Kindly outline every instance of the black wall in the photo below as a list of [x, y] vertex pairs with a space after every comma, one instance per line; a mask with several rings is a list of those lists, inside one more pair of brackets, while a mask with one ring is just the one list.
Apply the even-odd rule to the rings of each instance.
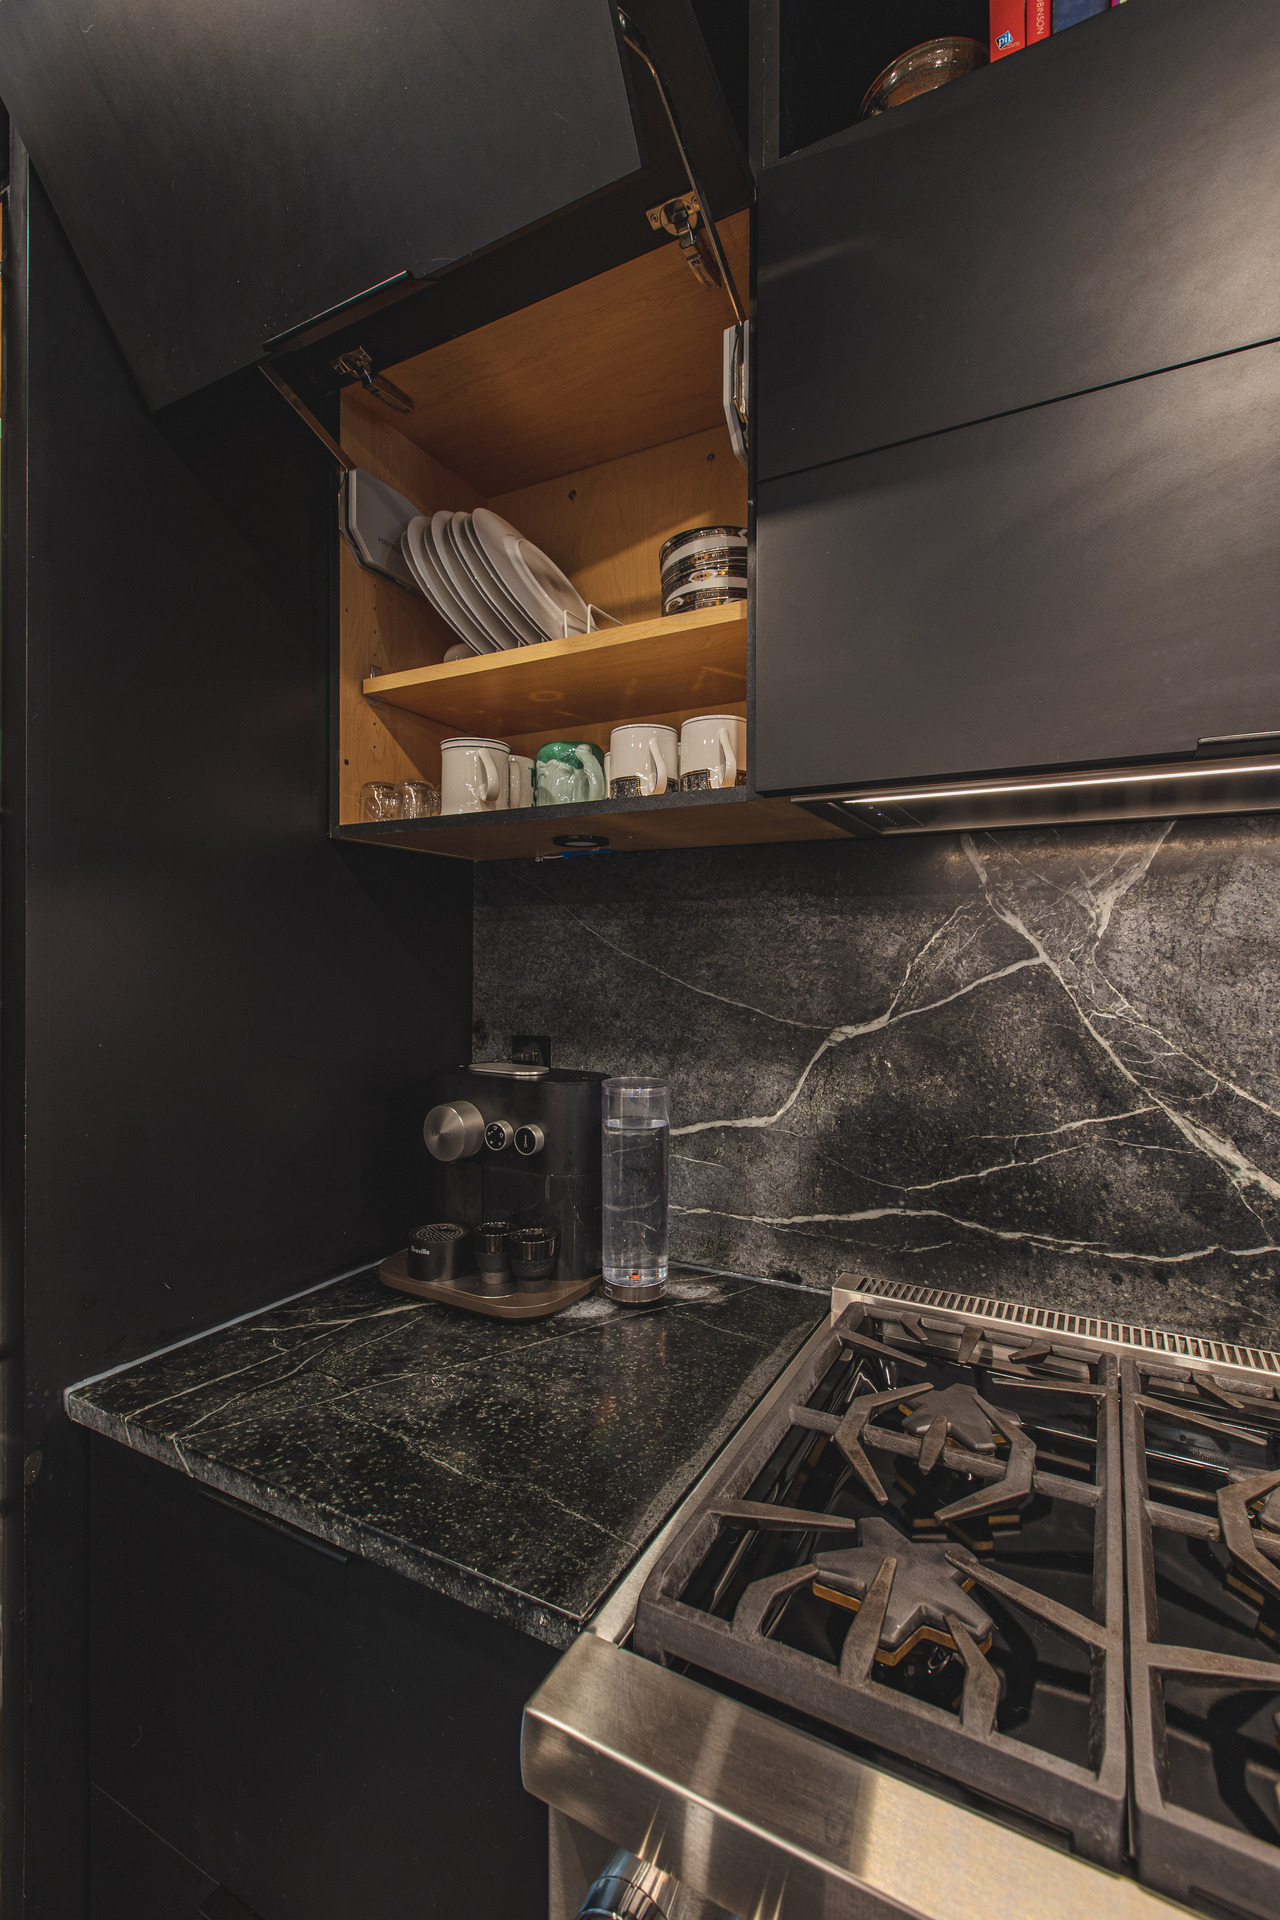
[[[336, 844], [327, 839], [334, 476], [328, 458], [256, 372], [154, 418], [143, 407], [21, 149], [15, 151], [6, 247], [4, 829], [6, 1354], [22, 1344], [22, 1398], [10, 1400], [10, 1442], [25, 1461], [25, 1567], [9, 1557], [10, 1602], [21, 1602], [25, 1631], [4, 1650], [7, 1684], [25, 1660], [21, 1755], [10, 1745], [3, 1906], [55, 1920], [85, 1912], [86, 1451], [61, 1411], [61, 1390], [77, 1379], [375, 1257], [401, 1239], [420, 1205], [419, 1127], [428, 1072], [465, 1055], [470, 993], [470, 871], [464, 864]], [[25, 1789], [25, 1853], [17, 1857], [19, 1788]]]

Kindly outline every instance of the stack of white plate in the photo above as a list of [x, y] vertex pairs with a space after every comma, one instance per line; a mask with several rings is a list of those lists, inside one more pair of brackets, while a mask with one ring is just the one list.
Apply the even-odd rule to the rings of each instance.
[[518, 647], [589, 631], [589, 608], [563, 572], [546, 555], [500, 517], [484, 508], [471, 513], [439, 511], [429, 519], [419, 515], [411, 520], [402, 538], [403, 557], [424, 596], [474, 653]]

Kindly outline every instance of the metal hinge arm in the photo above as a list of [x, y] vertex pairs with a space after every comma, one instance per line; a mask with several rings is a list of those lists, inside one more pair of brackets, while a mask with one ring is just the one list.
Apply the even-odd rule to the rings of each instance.
[[376, 373], [369, 353], [362, 347], [357, 347], [339, 355], [330, 364], [333, 370], [341, 376], [355, 376], [369, 393], [400, 414], [414, 411], [415, 401], [383, 374]]
[[[618, 8], [617, 17], [624, 42], [646, 66], [658, 91], [675, 144], [688, 179], [690, 195], [700, 209], [703, 223], [700, 229], [715, 260], [719, 278], [733, 309], [735, 323], [741, 325], [746, 316], [705, 195], [700, 187], [683, 140], [672, 100], [642, 35], [622, 8]], [[687, 258], [694, 264], [692, 252], [681, 237], [681, 244]], [[706, 270], [693, 269], [706, 284]], [[698, 245], [694, 236], [692, 246]]]

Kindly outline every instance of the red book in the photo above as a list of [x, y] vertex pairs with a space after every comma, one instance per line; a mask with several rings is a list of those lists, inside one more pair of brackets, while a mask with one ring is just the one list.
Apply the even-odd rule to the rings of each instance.
[[[1027, 0], [990, 0], [990, 57], [993, 61], [1025, 47]], [[1033, 7], [1038, 0], [1030, 0]]]
[[1049, 36], [1051, 29], [1051, 11], [1050, 0], [1026, 0], [1026, 41], [1028, 45], [1038, 40]]

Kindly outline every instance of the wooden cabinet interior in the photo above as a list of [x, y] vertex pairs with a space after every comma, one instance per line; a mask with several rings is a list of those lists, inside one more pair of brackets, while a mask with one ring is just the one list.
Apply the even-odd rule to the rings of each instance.
[[[606, 746], [612, 726], [637, 719], [679, 723], [706, 710], [746, 714], [747, 623], [743, 606], [661, 619], [659, 548], [672, 533], [697, 524], [747, 524], [747, 475], [732, 453], [721, 405], [722, 340], [729, 304], [697, 283], [674, 243], [384, 371], [416, 404], [398, 415], [357, 386], [343, 392], [341, 438], [352, 459], [411, 498], [424, 513], [489, 506], [548, 552], [585, 597], [624, 624], [589, 636], [443, 665], [456, 637], [424, 599], [359, 566], [343, 541], [340, 562], [339, 827], [359, 823], [361, 786], [369, 780], [440, 779], [440, 741], [459, 732], [487, 732], [527, 755], [564, 733]], [[735, 828], [711, 828], [707, 806], [661, 809], [669, 824], [645, 845], [755, 838], [750, 807], [734, 809]], [[444, 828], [412, 843], [465, 852], [494, 857], [490, 820]], [[748, 214], [721, 223], [722, 237], [740, 287], [748, 283]], [[759, 837], [813, 837], [817, 823], [799, 809], [772, 803], [779, 820]]]

